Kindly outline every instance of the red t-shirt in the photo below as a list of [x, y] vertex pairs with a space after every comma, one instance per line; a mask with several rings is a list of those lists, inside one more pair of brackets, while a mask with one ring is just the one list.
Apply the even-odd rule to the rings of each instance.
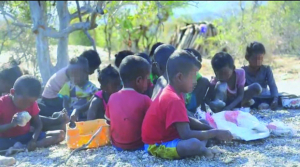
[[[17, 108], [14, 104], [10, 95], [8, 95], [0, 97], [0, 125], [3, 125], [11, 123], [13, 117], [16, 113], [24, 111], [27, 111], [32, 117], [38, 115], [40, 110], [39, 109], [38, 105], [36, 102], [31, 105], [31, 106], [24, 110], [21, 110]], [[0, 133], [0, 137], [8, 138], [23, 135], [29, 132], [30, 130], [30, 121], [23, 127], [17, 126], [4, 132]]]
[[106, 118], [110, 120], [111, 139], [113, 145], [122, 149], [128, 150], [140, 148], [144, 145], [142, 141], [141, 134], [141, 130], [142, 124], [145, 114], [151, 103], [151, 99], [147, 96], [139, 93], [132, 89], [123, 89], [118, 92], [111, 95], [105, 112]]
[[182, 95], [178, 95], [172, 87], [173, 86], [167, 85], [158, 96], [152, 103], [146, 114], [142, 127], [142, 139], [145, 144], [162, 144], [160, 143], [171, 141], [180, 137], [174, 124], [178, 122], [190, 122], [188, 117], [184, 99]]

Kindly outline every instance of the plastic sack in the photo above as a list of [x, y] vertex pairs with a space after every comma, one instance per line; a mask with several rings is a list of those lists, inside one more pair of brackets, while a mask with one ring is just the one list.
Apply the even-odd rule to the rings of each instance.
[[29, 122], [31, 118], [30, 114], [26, 111], [21, 111], [23, 112], [17, 113], [19, 118], [19, 121], [21, 121], [17, 124], [22, 127], [23, 127]]
[[15, 164], [16, 162], [15, 158], [11, 157], [8, 157], [0, 156], [0, 166], [11, 166]]
[[270, 123], [267, 126], [270, 131], [272, 135], [277, 136], [293, 136], [295, 133], [294, 129], [280, 121], [274, 121]]
[[249, 141], [253, 140], [262, 139], [267, 137], [271, 134], [269, 130], [264, 123], [262, 123], [255, 117], [249, 113], [241, 111], [224, 111], [217, 113], [212, 114], [212, 115], [208, 112], [206, 113], [200, 110], [198, 110], [196, 115], [198, 116], [202, 115], [203, 118], [205, 114], [205, 116], [206, 121], [211, 125], [209, 126], [211, 126], [217, 129], [229, 130], [232, 134], [234, 139], [239, 140]]

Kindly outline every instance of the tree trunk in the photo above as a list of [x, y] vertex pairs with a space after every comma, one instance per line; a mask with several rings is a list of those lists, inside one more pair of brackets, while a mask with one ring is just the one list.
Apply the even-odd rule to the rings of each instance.
[[44, 1], [29, 1], [30, 11], [31, 13], [31, 17], [33, 24], [32, 32], [36, 35], [36, 40], [37, 58], [39, 66], [39, 70], [41, 74], [42, 79], [42, 83], [45, 84], [51, 76], [53, 71], [53, 67], [51, 63], [49, 51], [49, 46], [48, 39], [44, 34], [44, 29], [47, 25], [47, 17], [46, 2]]
[[[69, 34], [66, 34], [64, 37], [60, 38], [59, 39], [57, 49], [57, 63], [55, 67], [55, 71], [53, 73], [68, 65], [69, 58], [68, 53], [68, 40]], [[67, 4], [67, 1], [57, 1], [56, 4], [57, 11], [59, 19], [59, 31], [61, 31], [65, 29], [69, 26], [71, 20], [70, 15]]]

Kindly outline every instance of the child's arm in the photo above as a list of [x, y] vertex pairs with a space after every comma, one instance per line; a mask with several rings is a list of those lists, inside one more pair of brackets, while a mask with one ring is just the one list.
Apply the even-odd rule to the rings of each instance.
[[233, 137], [231, 133], [229, 131], [225, 130], [216, 130], [214, 129], [205, 131], [201, 131], [191, 130], [189, 124], [190, 123], [183, 122], [179, 122], [174, 124], [179, 134], [180, 138], [184, 140], [194, 138], [196, 138], [202, 141], [214, 138], [216, 138], [220, 140], [224, 140], [227, 141], [232, 139]]
[[2, 125], [0, 125], [0, 132], [4, 132], [9, 130], [17, 126], [18, 124], [18, 114], [15, 114], [12, 119], [11, 123]]
[[201, 122], [194, 118], [190, 117], [189, 118], [190, 124], [190, 128], [193, 130], [209, 130], [213, 129], [212, 127], [207, 124], [205, 124]]
[[29, 151], [35, 150], [36, 148], [36, 143], [42, 130], [43, 125], [42, 124], [41, 120], [38, 114], [34, 116], [33, 116], [31, 120], [32, 124], [34, 128], [34, 132], [32, 138], [28, 144], [27, 148], [28, 148]]
[[91, 102], [87, 113], [87, 120], [93, 120], [97, 119], [97, 112], [100, 112], [101, 114], [100, 118], [103, 119], [104, 119], [105, 110], [102, 100], [96, 97], [94, 97]]
[[269, 85], [271, 95], [274, 97], [273, 101], [271, 105], [272, 110], [273, 109], [276, 109], [278, 105], [278, 90], [273, 74], [271, 69], [268, 65], [267, 69], [267, 73], [268, 87]]
[[242, 102], [244, 94], [244, 87], [241, 86], [237, 88], [237, 97], [227, 106], [222, 109], [223, 110], [231, 110], [235, 108], [240, 102]]

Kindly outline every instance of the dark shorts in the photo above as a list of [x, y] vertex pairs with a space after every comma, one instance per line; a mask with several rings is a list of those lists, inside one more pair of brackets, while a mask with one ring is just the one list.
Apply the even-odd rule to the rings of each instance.
[[[28, 133], [23, 135], [10, 138], [0, 138], [0, 150], [4, 150], [9, 148], [13, 146], [15, 143], [19, 142], [23, 144], [26, 144], [32, 139], [33, 133], [31, 132]], [[38, 142], [39, 141], [45, 138], [46, 137], [46, 133], [45, 132], [41, 132], [38, 138]]]
[[62, 111], [63, 107], [63, 99], [59, 97], [51, 99], [43, 98], [39, 100], [38, 99], [38, 103], [40, 110], [40, 111], [39, 115], [51, 117], [54, 112], [58, 112]]

